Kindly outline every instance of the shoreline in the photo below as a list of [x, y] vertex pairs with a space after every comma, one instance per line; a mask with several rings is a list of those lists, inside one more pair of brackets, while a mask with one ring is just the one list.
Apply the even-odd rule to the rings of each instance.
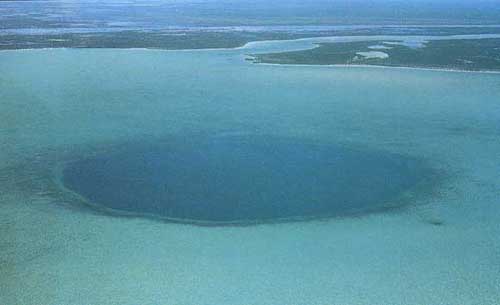
[[356, 64], [288, 64], [274, 63], [254, 62], [254, 64], [268, 66], [278, 66], [309, 67], [314, 67], [347, 68], [366, 68], [387, 69], [410, 70], [434, 71], [445, 72], [463, 73], [486, 74], [500, 74], [500, 70], [462, 70], [458, 69], [436, 68], [422, 67], [400, 66], [386, 66], [382, 65]]
[[142, 27], [138, 26], [134, 27], [115, 27], [111, 26], [98, 28], [80, 27], [48, 27], [42, 28], [20, 27], [16, 27], [0, 29], [0, 36], [11, 35], [43, 35], [52, 33], [75, 34], [90, 34], [110, 33], [128, 31], [143, 31], [147, 32], [160, 31], [167, 33], [175, 33], [179, 31], [194, 32], [242, 32], [246, 31], [255, 33], [262, 32], [326, 31], [331, 30], [381, 29], [379, 28], [397, 29], [442, 28], [446, 29], [453, 28], [463, 28], [467, 29], [476, 28], [487, 28], [491, 29], [500, 28], [500, 23], [484, 23], [486, 24], [476, 23], [465, 24], [455, 23], [430, 24], [422, 23], [396, 24], [392, 23], [368, 24], [361, 23], [357, 24], [290, 24], [277, 25], [275, 24], [247, 25], [174, 25], [159, 27]]
[[[368, 68], [410, 70], [433, 71], [445, 72], [462, 73], [487, 74], [500, 74], [500, 70], [466, 70], [447, 68], [441, 68], [406, 66], [394, 66], [362, 64], [296, 64], [276, 63], [256, 62], [252, 61], [253, 56], [249, 54], [234, 54], [243, 58], [243, 61], [251, 64], [267, 66], [312, 67], [348, 68]], [[13, 49], [0, 50], [0, 54], [3, 52], [31, 52], [57, 50], [108, 50], [131, 51], [147, 51], [170, 52], [201, 52], [242, 50], [248, 44], [263, 42], [277, 42], [282, 40], [270, 40], [272, 41], [255, 41], [247, 43], [241, 47], [231, 48], [183, 49], [171, 49], [149, 48], [74, 48], [70, 47], [50, 48], [35, 48]], [[287, 42], [301, 40], [300, 38], [296, 40], [283, 40]], [[317, 47], [317, 46], [314, 42], [311, 49]]]

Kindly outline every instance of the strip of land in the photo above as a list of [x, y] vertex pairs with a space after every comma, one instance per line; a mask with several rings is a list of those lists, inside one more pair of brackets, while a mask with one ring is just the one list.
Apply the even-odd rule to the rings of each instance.
[[321, 43], [315, 48], [306, 50], [263, 54], [253, 54], [251, 60], [257, 63], [282, 64], [327, 65], [366, 65], [447, 69], [470, 71], [500, 71], [500, 38], [495, 38], [487, 39], [466, 39], [430, 40], [419, 46], [409, 45], [397, 40], [349, 42]]
[[62, 48], [142, 48], [175, 50], [186, 49], [227, 48], [233, 48], [241, 46], [250, 41], [294, 39], [302, 38], [311, 36], [289, 33], [267, 32], [206, 32], [202, 31], [186, 32], [167, 32], [157, 31], [153, 32], [131, 31], [120, 31], [118, 32], [65, 33], [45, 34], [12, 34], [0, 36], [0, 50], [15, 49]]
[[131, 29], [127, 30], [112, 28], [44, 28], [30, 29], [22, 28], [0, 29], [0, 50], [50, 48], [142, 48], [175, 50], [184, 49], [232, 48], [243, 46], [249, 42], [267, 40], [285, 40], [305, 38], [333, 36], [370, 36], [377, 35], [418, 36], [422, 35], [433, 36], [492, 34], [500, 34], [500, 27], [468, 27], [464, 26], [448, 27], [420, 27], [416, 26], [406, 27], [393, 27], [368, 26], [364, 27], [270, 27], [240, 27], [236, 30], [230, 27], [204, 27], [157, 30], [143, 30]]

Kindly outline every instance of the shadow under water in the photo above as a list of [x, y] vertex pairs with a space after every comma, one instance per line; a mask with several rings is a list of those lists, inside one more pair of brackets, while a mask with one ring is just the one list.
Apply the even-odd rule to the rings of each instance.
[[150, 217], [180, 222], [207, 225], [240, 225], [357, 215], [387, 209], [387, 203], [395, 199], [430, 176], [433, 172], [422, 161], [400, 155], [375, 151], [357, 150], [335, 145], [309, 142], [301, 139], [284, 138], [265, 136], [223, 136], [225, 137], [180, 138], [154, 143], [140, 143], [128, 144], [116, 151], [68, 163], [63, 170], [62, 182], [66, 188], [84, 197], [93, 207], [127, 215]]

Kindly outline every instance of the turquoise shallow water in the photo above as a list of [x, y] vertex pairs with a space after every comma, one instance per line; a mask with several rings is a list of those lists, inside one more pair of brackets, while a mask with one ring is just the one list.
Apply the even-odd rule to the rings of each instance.
[[[141, 303], [221, 304], [497, 304], [499, 294], [500, 248], [498, 217], [500, 146], [500, 76], [492, 74], [369, 68], [272, 66], [255, 65], [242, 60], [246, 50], [192, 51], [173, 52], [140, 50], [38, 50], [0, 53], [0, 143], [1, 213], [2, 239], [1, 284], [6, 304], [134, 304]], [[220, 137], [289, 138], [387, 155], [395, 155], [425, 163], [442, 177], [434, 189], [412, 187], [386, 204], [397, 205], [404, 200], [406, 209], [360, 217], [234, 228], [230, 227], [208, 228], [158, 222], [137, 218], [112, 217], [82, 207], [80, 198], [61, 187], [59, 169], [72, 162], [116, 154], [121, 149], [142, 141], [161, 141], [170, 137], [186, 137], [194, 134]]]

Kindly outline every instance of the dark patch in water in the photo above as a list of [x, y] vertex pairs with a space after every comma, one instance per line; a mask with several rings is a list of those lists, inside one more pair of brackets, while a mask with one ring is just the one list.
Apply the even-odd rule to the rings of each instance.
[[342, 216], [378, 211], [385, 208], [387, 203], [422, 180], [430, 172], [420, 161], [398, 155], [354, 150], [339, 146], [310, 143], [302, 140], [271, 137], [243, 136], [171, 140], [164, 143], [130, 145], [116, 152], [70, 163], [63, 171], [63, 181], [66, 187], [88, 199], [94, 206], [106, 208], [127, 214], [161, 218], [191, 223], [224, 225], [229, 224], [244, 224]]
[[427, 223], [434, 226], [442, 226], [444, 225], [444, 221], [437, 219], [429, 219], [425, 221], [427, 222], [425, 223]]

